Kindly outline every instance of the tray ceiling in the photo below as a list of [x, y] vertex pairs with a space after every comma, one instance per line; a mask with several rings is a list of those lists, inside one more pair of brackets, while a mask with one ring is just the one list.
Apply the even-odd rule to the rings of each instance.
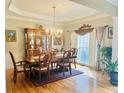
[[10, 5], [9, 6], [9, 2], [10, 0], [6, 0], [6, 15], [13, 16], [20, 16], [22, 17], [36, 19], [41, 20], [48, 21], [52, 22], [53, 20], [53, 11], [52, 6], [56, 6], [56, 13], [55, 11], [56, 18], [55, 16], [56, 22], [67, 22], [75, 20], [81, 18], [93, 15], [100, 13], [94, 9], [90, 8], [87, 7], [77, 3], [73, 2], [69, 0], [11, 0]]

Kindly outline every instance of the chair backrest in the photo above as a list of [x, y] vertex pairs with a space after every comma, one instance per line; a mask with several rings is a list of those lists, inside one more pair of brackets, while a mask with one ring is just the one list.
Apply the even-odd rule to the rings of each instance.
[[[52, 55], [51, 53], [47, 53], [43, 55], [40, 55], [39, 57], [40, 67], [49, 67], [50, 61], [51, 63]], [[41, 59], [42, 59], [42, 60], [41, 61]]]
[[77, 52], [78, 52], [77, 48], [73, 48], [70, 50], [72, 58], [73, 56], [77, 56]]
[[33, 50], [28, 50], [27, 56], [31, 57], [32, 56], [38, 56], [40, 54], [40, 50], [36, 49], [31, 49]]
[[70, 51], [68, 50], [69, 51], [64, 51], [63, 55], [63, 59], [69, 59], [71, 55]]
[[13, 63], [14, 69], [16, 69], [17, 71], [16, 63], [13, 55], [11, 51], [9, 51], [9, 53], [11, 57]]
[[52, 52], [53, 55], [56, 55], [58, 51], [59, 50], [53, 48], [49, 51]]
[[64, 51], [63, 55], [63, 59], [61, 60], [65, 63], [68, 63], [71, 55], [70, 51], [68, 50], [69, 51]]
[[51, 52], [49, 52], [49, 61], [51, 62], [53, 55], [53, 53]]

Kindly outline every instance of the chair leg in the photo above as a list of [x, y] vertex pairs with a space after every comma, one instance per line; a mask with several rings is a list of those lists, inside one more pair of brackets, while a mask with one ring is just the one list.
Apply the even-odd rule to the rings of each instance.
[[17, 74], [15, 70], [14, 72], [13, 79], [14, 83], [16, 83], [17, 78]]
[[63, 66], [63, 75], [65, 78], [65, 66]]
[[39, 81], [41, 81], [41, 72], [39, 70]]
[[58, 71], [58, 65], [56, 65], [56, 71]]
[[29, 72], [29, 77], [31, 80], [32, 73], [33, 75], [32, 71], [32, 67], [30, 65], [29, 67], [30, 71], [29, 69], [30, 74]]
[[32, 79], [36, 79], [35, 74], [35, 70], [33, 70], [32, 73]]
[[72, 75], [71, 68], [71, 64], [69, 65], [70, 75]]
[[28, 65], [25, 64], [24, 67], [24, 73], [27, 78], [29, 73], [30, 72], [26, 71], [26, 68], [28, 68]]
[[74, 65], [76, 69], [76, 62], [74, 57]]
[[50, 71], [48, 69], [48, 79], [50, 79]]
[[25, 70], [26, 66], [26, 63], [23, 67], [25, 76], [26, 76], [26, 68]]

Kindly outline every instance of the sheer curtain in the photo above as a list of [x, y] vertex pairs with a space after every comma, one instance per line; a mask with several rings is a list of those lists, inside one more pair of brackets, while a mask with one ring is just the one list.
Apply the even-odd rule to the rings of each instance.
[[100, 49], [102, 45], [103, 42], [102, 42], [105, 35], [106, 27], [105, 26], [101, 26], [94, 28], [92, 31], [88, 31], [84, 33], [83, 32], [79, 33], [75, 33], [82, 36], [84, 36], [84, 35], [89, 33], [90, 34], [89, 49], [89, 65], [92, 67], [98, 69], [96, 70], [100, 70], [100, 64], [101, 66], [100, 61]]
[[96, 27], [96, 35], [97, 47], [97, 51], [96, 64], [96, 69], [98, 70], [102, 69], [100, 67], [100, 50], [103, 38], [105, 33], [105, 28], [107, 28], [103, 26], [101, 27]]
[[90, 34], [88, 33], [84, 35], [78, 35], [77, 38], [77, 46], [78, 50], [77, 57], [77, 62], [81, 64], [89, 65], [89, 57], [90, 59], [89, 54], [89, 46]]
[[93, 33], [94, 27], [93, 29], [90, 25], [90, 27], [86, 27], [86, 25], [84, 25], [77, 30], [75, 30], [75, 32], [77, 35], [77, 43], [78, 53], [77, 57], [78, 55], [77, 61], [78, 63], [83, 64], [89, 66], [93, 65], [94, 63], [93, 58], [94, 60], [93, 53], [95, 53], [91, 50], [94, 48], [90, 46], [94, 43], [91, 42], [93, 42], [92, 37], [89, 36], [93, 36], [92, 33], [93, 35], [92, 31]]

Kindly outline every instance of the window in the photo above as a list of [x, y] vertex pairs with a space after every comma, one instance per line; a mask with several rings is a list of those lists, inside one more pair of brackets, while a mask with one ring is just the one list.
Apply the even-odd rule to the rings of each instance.
[[82, 35], [78, 35], [77, 39], [78, 47], [77, 45], [78, 48], [77, 61], [78, 62], [81, 64], [85, 64], [88, 65], [89, 63], [89, 34], [88, 34], [81, 36]]

